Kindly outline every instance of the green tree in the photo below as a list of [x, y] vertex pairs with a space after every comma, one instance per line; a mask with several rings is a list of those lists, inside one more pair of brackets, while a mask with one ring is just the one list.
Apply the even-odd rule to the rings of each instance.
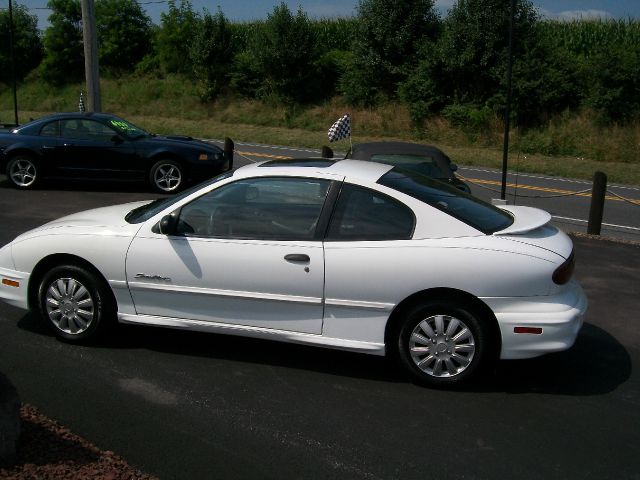
[[407, 75], [414, 67], [417, 60], [416, 55], [419, 46], [435, 38], [440, 28], [440, 21], [434, 9], [434, 0], [360, 0], [358, 8], [358, 29], [353, 48], [352, 63], [341, 80], [341, 87], [347, 98], [351, 103], [372, 104], [382, 99], [396, 96], [398, 85], [405, 80]]
[[[37, 16], [29, 14], [26, 7], [19, 5], [13, 9], [13, 40], [15, 59], [15, 72], [17, 81], [22, 81], [29, 72], [39, 65], [43, 52], [42, 42], [37, 27]], [[9, 15], [7, 10], [1, 10], [0, 15], [0, 43], [1, 47], [0, 52], [0, 81], [8, 84], [12, 82], [11, 73], [11, 58], [9, 44]]]
[[151, 44], [151, 20], [144, 12], [139, 3], [133, 0], [97, 0], [96, 5], [96, 23], [98, 35], [100, 62], [100, 66], [108, 71], [118, 73], [132, 71], [138, 62], [149, 52]]
[[317, 80], [315, 64], [318, 57], [316, 48], [314, 31], [306, 14], [299, 8], [295, 16], [284, 2], [274, 7], [262, 28], [257, 29], [253, 44], [250, 48], [255, 58], [259, 75], [263, 78], [262, 94], [273, 94], [282, 99], [303, 102], [313, 98], [317, 90]]
[[49, 17], [50, 26], [45, 30], [44, 41], [45, 55], [41, 65], [42, 73], [44, 80], [52, 84], [57, 85], [79, 81], [83, 78], [84, 70], [84, 58], [82, 36], [81, 9], [79, 0], [49, 0], [47, 5], [53, 11]]
[[175, 0], [168, 0], [168, 13], [161, 13], [161, 25], [156, 37], [155, 42], [159, 65], [164, 72], [171, 73], [191, 73], [192, 68], [188, 52], [199, 21], [199, 15], [195, 13], [189, 0], [183, 0], [177, 5]]
[[[457, 0], [444, 22], [443, 30], [435, 45], [420, 50], [420, 60], [416, 69], [408, 78], [401, 88], [401, 97], [409, 106], [413, 118], [417, 121], [448, 106], [456, 105], [455, 112], [457, 119], [466, 110], [471, 121], [479, 112], [486, 112], [487, 107], [497, 113], [504, 109], [506, 86], [505, 81], [508, 56], [508, 37], [510, 17], [510, 2], [503, 0]], [[513, 88], [515, 103], [514, 113], [525, 117], [541, 105], [530, 103], [544, 85], [537, 79], [560, 81], [544, 77], [549, 63], [549, 50], [545, 45], [541, 45], [535, 28], [538, 17], [534, 8], [528, 0], [517, 0], [513, 26], [514, 34], [513, 50], [514, 62]], [[528, 81], [533, 73], [535, 81]], [[534, 73], [533, 69], [543, 69]], [[555, 100], [549, 99], [549, 105]]]
[[600, 120], [609, 123], [625, 123], [640, 117], [640, 44], [626, 45], [620, 44], [606, 51], [599, 52], [590, 58], [586, 72], [590, 81], [586, 102], [590, 106], [598, 113]]
[[190, 55], [195, 77], [197, 81], [201, 100], [206, 101], [213, 100], [228, 83], [229, 79], [228, 65], [231, 63], [233, 55], [231, 31], [228, 26], [228, 22], [219, 8], [215, 15], [206, 12], [196, 30], [190, 50]]

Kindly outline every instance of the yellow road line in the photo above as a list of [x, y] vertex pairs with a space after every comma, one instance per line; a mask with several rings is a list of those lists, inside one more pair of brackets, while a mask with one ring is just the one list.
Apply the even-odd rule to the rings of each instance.
[[[533, 186], [521, 184], [507, 183], [507, 187], [519, 188], [550, 193], [564, 194], [568, 196], [572, 194], [576, 196], [586, 197], [588, 198], [592, 196], [590, 192], [579, 193], [569, 190]], [[473, 183], [501, 186], [501, 182], [497, 181], [473, 178], [464, 178]], [[608, 200], [619, 201], [624, 201], [623, 199], [613, 196], [608, 195], [604, 197]], [[640, 200], [630, 199], [627, 201], [640, 206]]]
[[[591, 192], [575, 193], [575, 191], [544, 187], [540, 187], [522, 184], [507, 183], [507, 187], [551, 193], [566, 195], [568, 196], [572, 194], [576, 196], [587, 197], [587, 198], [591, 197]], [[238, 154], [247, 156], [276, 159], [290, 159], [294, 157], [253, 152], [237, 151]], [[463, 180], [467, 180], [472, 183], [501, 186], [501, 182], [497, 181], [474, 178], [469, 178], [460, 176]], [[608, 200], [617, 201], [624, 201], [623, 199], [613, 196], [608, 195], [604, 197]], [[627, 200], [632, 204], [640, 205], [640, 200], [632, 199]]]
[[282, 159], [290, 159], [294, 157], [285, 156], [282, 156], [269, 154], [253, 152], [239, 151], [235, 152], [241, 155], [265, 158]]

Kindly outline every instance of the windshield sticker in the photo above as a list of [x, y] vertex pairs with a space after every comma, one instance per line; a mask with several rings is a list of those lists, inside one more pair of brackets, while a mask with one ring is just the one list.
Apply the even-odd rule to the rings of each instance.
[[137, 130], [135, 128], [123, 121], [119, 120], [110, 120], [110, 124], [117, 128], [121, 130], [128, 131], [132, 132]]

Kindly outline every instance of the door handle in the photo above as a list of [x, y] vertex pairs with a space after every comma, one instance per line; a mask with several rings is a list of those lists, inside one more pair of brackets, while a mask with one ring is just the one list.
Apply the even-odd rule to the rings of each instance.
[[292, 262], [306, 262], [306, 263], [310, 262], [310, 258], [308, 255], [304, 254], [288, 254], [283, 258], [287, 261]]
[[63, 146], [66, 147], [70, 147], [75, 145], [72, 143], [64, 143]]
[[54, 146], [44, 145], [41, 148], [41, 150], [52, 150], [56, 148]]

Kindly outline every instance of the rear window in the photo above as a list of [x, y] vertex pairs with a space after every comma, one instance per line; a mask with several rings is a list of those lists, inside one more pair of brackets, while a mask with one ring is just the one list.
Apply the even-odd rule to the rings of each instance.
[[446, 213], [486, 234], [490, 234], [504, 229], [513, 224], [513, 218], [509, 213], [446, 184], [436, 181], [414, 172], [395, 167], [380, 178], [377, 183], [388, 187], [406, 194]]

